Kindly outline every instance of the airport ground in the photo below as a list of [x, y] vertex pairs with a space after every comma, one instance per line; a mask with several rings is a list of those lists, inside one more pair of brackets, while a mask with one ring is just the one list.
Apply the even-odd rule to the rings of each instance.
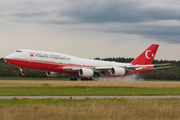
[[0, 95], [4, 95], [9, 96], [7, 95], [28, 96], [47, 96], [70, 95], [112, 95], [110, 96], [117, 95], [180, 95], [180, 82], [176, 82], [148, 81], [50, 81], [44, 80], [46, 81], [30, 80], [0, 80]]
[[180, 99], [119, 99], [115, 98], [111, 99], [93, 99], [87, 98], [82, 100], [78, 99], [30, 99], [26, 98], [20, 99], [15, 98], [13, 99], [0, 99], [0, 119], [7, 120], [44, 120], [100, 120], [113, 120], [128, 119], [135, 120], [133, 119], [139, 120], [146, 119], [146, 120], [150, 119], [157, 120], [161, 119], [165, 120], [176, 119], [180, 119], [180, 114], [179, 116], [180, 111], [179, 107], [180, 107]]
[[137, 87], [144, 88], [142, 87], [149, 88], [179, 88], [180, 86], [180, 82], [178, 81], [69, 81], [49, 80], [17, 80], [14, 79], [10, 80], [0, 80], [0, 87]]
[[[103, 98], [95, 99], [97, 98], [74, 99], [49, 98], [33, 99], [35, 98], [30, 99], [26, 97], [21, 99], [17, 98], [9, 99], [0, 99], [0, 119], [10, 120], [19, 119], [44, 119], [58, 119], [65, 120], [69, 119], [96, 120], [129, 119], [180, 119], [180, 114], [179, 116], [180, 108], [180, 98], [142, 98], [143, 99], [135, 98], [127, 98], [129, 99], [115, 97], [111, 98]], [[21, 95], [34, 95], [41, 96], [47, 93], [50, 95], [62, 95], [59, 93], [64, 93], [74, 95], [81, 93], [81, 95], [113, 95], [126, 95], [130, 94], [131, 96], [138, 95], [138, 96], [142, 95], [146, 96], [147, 95], [153, 96], [154, 95], [163, 95], [167, 96], [176, 95], [180, 95], [180, 82], [174, 82], [152, 81], [51, 81], [47, 80], [43, 81], [33, 80], [0, 80], [0, 94], [9, 95], [9, 94], [14, 95], [21, 92]]]

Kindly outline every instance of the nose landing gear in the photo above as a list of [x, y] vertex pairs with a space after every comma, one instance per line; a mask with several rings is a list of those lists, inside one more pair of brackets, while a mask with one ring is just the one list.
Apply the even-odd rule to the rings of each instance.
[[23, 68], [19, 68], [20, 72], [20, 76], [24, 76]]

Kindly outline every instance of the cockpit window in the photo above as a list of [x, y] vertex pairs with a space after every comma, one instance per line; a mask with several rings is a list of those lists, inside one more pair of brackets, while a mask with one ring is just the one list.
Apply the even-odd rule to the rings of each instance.
[[16, 52], [23, 52], [21, 50], [17, 50]]

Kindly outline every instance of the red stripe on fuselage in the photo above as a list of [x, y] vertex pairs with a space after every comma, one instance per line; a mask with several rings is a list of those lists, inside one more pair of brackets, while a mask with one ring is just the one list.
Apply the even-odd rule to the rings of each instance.
[[55, 63], [51, 62], [37, 61], [20, 60], [15, 59], [7, 59], [5, 60], [12, 64], [19, 67], [24, 68], [32, 69], [34, 70], [49, 71], [58, 72], [72, 74], [79, 74], [76, 72], [72, 72], [64, 70], [63, 71], [63, 67], [88, 67], [86, 66], [81, 66], [69, 64]]

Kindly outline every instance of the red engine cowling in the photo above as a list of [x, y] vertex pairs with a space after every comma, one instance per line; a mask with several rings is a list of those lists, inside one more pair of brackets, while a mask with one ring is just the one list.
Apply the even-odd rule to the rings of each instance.
[[94, 75], [94, 71], [90, 69], [83, 68], [78, 71], [79, 76], [84, 77], [92, 77]]
[[46, 72], [46, 75], [49, 77], [57, 77], [65, 75], [64, 73], [54, 72], [48, 72], [50, 71]]
[[124, 68], [114, 67], [112, 68], [111, 69], [111, 74], [117, 76], [123, 76], [126, 72]]

